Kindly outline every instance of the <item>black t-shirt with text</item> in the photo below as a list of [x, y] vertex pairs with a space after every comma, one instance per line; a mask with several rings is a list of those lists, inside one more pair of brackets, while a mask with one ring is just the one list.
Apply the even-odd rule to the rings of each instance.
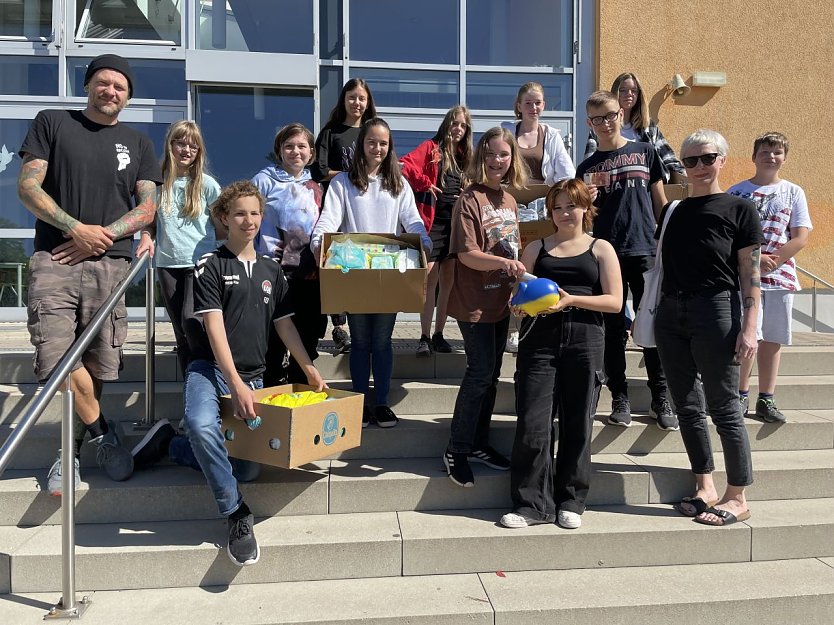
[[647, 143], [629, 141], [624, 147], [610, 151], [597, 151], [578, 166], [576, 176], [580, 180], [587, 173], [608, 173], [610, 177], [608, 186], [598, 188], [598, 196], [594, 204], [599, 209], [593, 225], [593, 236], [610, 242], [619, 256], [639, 256], [654, 255], [656, 246], [653, 237], [656, 226], [650, 189], [651, 185], [663, 181], [663, 169], [654, 147]]
[[[20, 150], [21, 157], [28, 153], [35, 158], [45, 160], [49, 163], [42, 187], [62, 210], [85, 225], [108, 226], [134, 208], [133, 192], [137, 181], [146, 180], [161, 184], [161, 173], [151, 140], [144, 134], [122, 123], [106, 126], [91, 121], [79, 110], [43, 110], [36, 116]], [[50, 251], [67, 240], [59, 229], [39, 219], [36, 223], [34, 251]], [[131, 258], [132, 254], [132, 242], [130, 236], [114, 242], [106, 256]]]
[[[200, 315], [212, 311], [222, 311], [225, 331], [236, 370], [244, 381], [249, 381], [260, 376], [265, 369], [266, 355], [269, 333], [275, 331], [273, 321], [293, 314], [288, 293], [288, 285], [279, 262], [267, 256], [258, 256], [254, 261], [241, 261], [224, 246], [199, 258], [194, 270], [194, 313]], [[192, 324], [188, 342], [195, 358], [216, 361], [207, 335], [200, 325], [198, 331]]]
[[[672, 293], [676, 291], [695, 292], [707, 290], [739, 290], [738, 251], [764, 242], [761, 226], [754, 204], [748, 200], [724, 193], [685, 199], [678, 204], [671, 216], [665, 230], [662, 246], [663, 278], [661, 290], [666, 293]], [[660, 221], [662, 225], [669, 206], [663, 208]], [[659, 226], [655, 234], [659, 238], [660, 230]]]
[[322, 129], [315, 143], [316, 158], [310, 165], [311, 176], [313, 180], [322, 184], [323, 194], [327, 192], [330, 183], [323, 180], [332, 171], [349, 171], [357, 149], [356, 145], [361, 128], [340, 124], [336, 125]]

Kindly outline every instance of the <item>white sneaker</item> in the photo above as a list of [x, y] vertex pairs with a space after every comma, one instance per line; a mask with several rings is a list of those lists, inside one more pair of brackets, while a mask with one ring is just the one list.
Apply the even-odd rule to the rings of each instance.
[[509, 353], [517, 353], [519, 344], [519, 332], [513, 330], [508, 336], [506, 344], [505, 351]]
[[516, 529], [523, 528], [534, 525], [547, 524], [547, 521], [533, 519], [520, 514], [511, 512], [503, 515], [499, 521], [501, 525], [507, 528]]
[[564, 510], [560, 510], [558, 513], [558, 525], [566, 529], [578, 529], [581, 525], [581, 515], [572, 511]]

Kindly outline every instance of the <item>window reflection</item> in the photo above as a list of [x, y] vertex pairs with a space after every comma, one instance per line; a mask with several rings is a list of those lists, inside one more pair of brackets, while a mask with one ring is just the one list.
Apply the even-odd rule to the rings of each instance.
[[[185, 64], [180, 61], [169, 61], [145, 59], [130, 59], [130, 65], [135, 78], [133, 98], [169, 100], [186, 100], [188, 89], [185, 77]], [[68, 58], [67, 63], [69, 78], [68, 87], [69, 95], [80, 97], [86, 97], [83, 86], [86, 69], [91, 59], [87, 58]]]
[[467, 72], [467, 104], [471, 110], [512, 110], [520, 85], [532, 80], [538, 82], [544, 87], [545, 97], [545, 111], [572, 111], [572, 77], [568, 74], [493, 73], [481, 72]]
[[58, 96], [58, 59], [54, 57], [28, 57], [0, 56], [0, 95]]
[[156, 42], [180, 45], [180, 31], [181, 19], [179, 6], [180, 0], [142, 0], [79, 0], [78, 4], [84, 7], [78, 11], [76, 39], [107, 39]]
[[50, 38], [52, 29], [52, 0], [1, 0], [0, 5], [0, 37], [24, 37], [29, 39]]
[[413, 107], [447, 109], [459, 103], [459, 74], [454, 72], [407, 70], [395, 70], [372, 68], [358, 68], [354, 70], [369, 83], [373, 92], [376, 106], [391, 107]]
[[312, 0], [201, 0], [198, 21], [198, 48], [205, 49], [282, 53], [313, 54], [313, 9]]
[[[26, 305], [27, 291], [27, 285], [28, 261], [33, 252], [33, 239], [12, 239], [0, 238], [0, 307], [21, 307]], [[0, 228], [7, 227], [4, 219], [0, 217]]]

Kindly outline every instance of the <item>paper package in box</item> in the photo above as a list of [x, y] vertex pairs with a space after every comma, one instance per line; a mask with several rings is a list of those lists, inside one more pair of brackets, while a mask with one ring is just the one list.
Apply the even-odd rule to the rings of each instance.
[[220, 403], [221, 425], [228, 454], [233, 457], [285, 468], [294, 468], [361, 445], [363, 395], [335, 389], [324, 389], [327, 399], [318, 403], [293, 408], [259, 403], [262, 399], [277, 393], [296, 393], [313, 390], [310, 386], [296, 384], [265, 388], [254, 391], [256, 413], [260, 419], [260, 426], [250, 430], [246, 422], [233, 416], [233, 406], [229, 395], [221, 396]]

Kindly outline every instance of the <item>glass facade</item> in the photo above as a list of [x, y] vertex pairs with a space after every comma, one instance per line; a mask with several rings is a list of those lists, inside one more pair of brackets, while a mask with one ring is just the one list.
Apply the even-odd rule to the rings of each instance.
[[[91, 57], [111, 52], [129, 58], [135, 76], [134, 97], [119, 119], [150, 135], [160, 156], [167, 125], [178, 119], [195, 119], [205, 134], [211, 173], [223, 184], [251, 176], [270, 162], [274, 133], [284, 124], [298, 120], [317, 133], [326, 121], [346, 79], [359, 76], [369, 81], [379, 113], [391, 123], [397, 155], [404, 155], [435, 133], [447, 109], [461, 102], [472, 110], [475, 135], [513, 116], [512, 107], [519, 85], [534, 79], [544, 85], [547, 105], [542, 118], [561, 127], [567, 140], [575, 122], [577, 89], [574, 62], [575, 0], [341, 0], [0, 0], [0, 255], [0, 306], [17, 306], [17, 285], [3, 286], [18, 279], [15, 264], [30, 255], [34, 217], [17, 201], [16, 182], [21, 160], [16, 154], [36, 112], [44, 108], [84, 108], [83, 77]], [[54, 35], [65, 32], [66, 43]]]

